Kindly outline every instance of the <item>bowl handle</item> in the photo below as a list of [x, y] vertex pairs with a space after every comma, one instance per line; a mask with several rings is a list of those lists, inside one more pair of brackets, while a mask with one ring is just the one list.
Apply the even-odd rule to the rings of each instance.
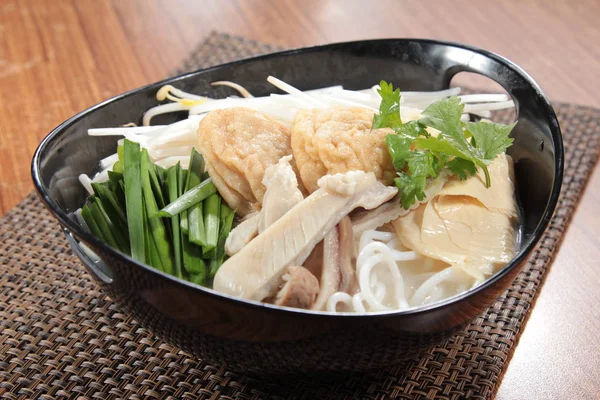
[[90, 273], [92, 273], [94, 277], [107, 284], [112, 284], [114, 279], [112, 271], [104, 261], [92, 250], [84, 244], [77, 241], [71, 232], [67, 229], [63, 227], [63, 232], [72, 250], [81, 260]]
[[[517, 117], [524, 117], [533, 121], [541, 121], [550, 126], [558, 124], [553, 110], [550, 104], [544, 97], [543, 93], [535, 81], [523, 70], [505, 58], [483, 50], [475, 52], [464, 48], [448, 48], [441, 54], [440, 69], [443, 73], [445, 87], [449, 87], [451, 81], [459, 72], [467, 72], [482, 75], [496, 82], [503, 87], [514, 100], [517, 113]], [[548, 139], [552, 139], [548, 128], [544, 132]]]

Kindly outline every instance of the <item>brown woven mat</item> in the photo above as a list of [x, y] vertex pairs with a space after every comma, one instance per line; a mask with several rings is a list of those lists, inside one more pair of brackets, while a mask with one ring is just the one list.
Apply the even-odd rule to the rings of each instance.
[[[65, 397], [86, 399], [149, 398], [193, 399], [343, 399], [422, 398], [453, 399], [462, 398], [485, 399], [492, 397], [509, 360], [541, 283], [598, 156], [600, 145], [600, 110], [564, 104], [555, 104], [565, 138], [566, 164], [562, 197], [550, 226], [526, 268], [509, 289], [494, 305], [453, 338], [416, 358], [390, 369], [337, 382], [309, 382], [298, 380], [262, 381], [249, 378], [196, 359], [155, 337], [124, 314], [103, 295], [68, 247], [57, 224], [33, 194], [28, 197], [0, 220], [0, 379], [0, 399], [49, 399]], [[213, 34], [194, 53], [183, 69], [188, 70], [262, 52], [271, 51], [273, 47], [230, 36]]]

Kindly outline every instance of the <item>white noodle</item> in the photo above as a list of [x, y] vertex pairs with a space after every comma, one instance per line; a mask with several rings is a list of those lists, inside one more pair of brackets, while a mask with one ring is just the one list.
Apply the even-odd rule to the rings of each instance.
[[432, 276], [423, 283], [416, 291], [411, 299], [411, 303], [415, 305], [423, 305], [434, 296], [435, 292], [439, 289], [439, 285], [443, 282], [452, 278], [455, 273], [455, 269], [451, 266], [439, 272]]
[[352, 296], [346, 293], [342, 292], [336, 292], [330, 296], [327, 302], [326, 309], [327, 311], [334, 312], [338, 311], [338, 304], [343, 304], [346, 308], [351, 309], [353, 308], [352, 301]]

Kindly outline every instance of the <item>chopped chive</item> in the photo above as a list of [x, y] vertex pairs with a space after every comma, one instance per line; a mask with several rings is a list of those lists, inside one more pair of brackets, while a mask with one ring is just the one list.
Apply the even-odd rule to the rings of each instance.
[[[192, 188], [198, 185], [202, 182], [202, 175], [204, 171], [205, 163], [203, 156], [194, 149], [196, 148], [192, 148], [190, 156], [189, 167], [186, 178], [183, 194]], [[188, 211], [183, 209], [180, 219], [180, 225], [185, 234], [189, 234], [189, 230]], [[200, 211], [200, 215], [202, 214]]]
[[102, 232], [99, 227], [96, 223], [89, 208], [87, 204], [82, 207], [81, 214], [86, 224], [89, 228], [92, 234], [100, 240], [107, 243], [107, 239], [103, 236]]
[[123, 143], [123, 145], [118, 145], [117, 147], [117, 151], [118, 161], [121, 161], [123, 164], [124, 162], [125, 156], [124, 158], [125, 151], [125, 147]]
[[144, 226], [142, 193], [141, 164], [141, 156], [139, 144], [125, 139], [123, 148], [124, 180], [128, 232], [132, 258], [143, 263], [146, 262], [146, 256], [144, 238]]
[[169, 204], [161, 210], [159, 211], [159, 215], [163, 217], [170, 217], [197, 204], [218, 191], [210, 178], [192, 188], [177, 199]]
[[203, 208], [204, 223], [206, 234], [206, 244], [203, 248], [203, 254], [212, 250], [217, 246], [219, 236], [221, 200], [220, 194], [214, 193], [205, 200], [203, 205], [204, 209]]
[[187, 235], [189, 234], [188, 223], [188, 212], [189, 211], [185, 210], [180, 213], [180, 227], [183, 233], [184, 233]]
[[118, 183], [120, 181], [124, 179], [123, 173], [112, 171], [109, 170], [108, 173], [109, 180], [114, 183]]
[[[180, 214], [180, 225], [182, 232], [188, 235], [188, 210], [183, 210]], [[181, 169], [180, 182], [179, 180], [180, 188], [180, 196], [184, 193], [186, 189], [186, 182], [189, 175], [187, 170]]]
[[[182, 260], [181, 239], [179, 215], [174, 215], [171, 219], [171, 230], [173, 247], [174, 261], [174, 275], [181, 279], [183, 278], [182, 269]], [[179, 180], [181, 167], [180, 162], [166, 170], [166, 178], [169, 196], [169, 200], [172, 201], [179, 197], [180, 189]]]
[[116, 249], [123, 251], [117, 239], [114, 234], [116, 230], [109, 218], [106, 214], [103, 209], [101, 200], [97, 197], [92, 199], [89, 205], [90, 210], [93, 218], [95, 222], [101, 231], [103, 236], [106, 240], [107, 244]]
[[202, 258], [201, 247], [195, 245], [188, 240], [183, 243], [184, 268], [190, 275], [199, 274], [206, 274], [206, 267], [205, 262]]
[[113, 172], [120, 173], [124, 173], [124, 169], [123, 164], [121, 161], [116, 161], [112, 168]]
[[163, 209], [166, 205], [165, 196], [163, 195], [164, 177], [162, 173], [158, 172], [158, 168], [150, 162], [148, 166], [148, 170], [152, 189], [158, 208]]
[[188, 210], [188, 232], [189, 240], [193, 243], [203, 246], [206, 244], [206, 233], [204, 224], [203, 211], [203, 205], [201, 201]]
[[[202, 182], [202, 176], [204, 172], [205, 162], [203, 156], [194, 149], [192, 149], [190, 157], [190, 162], [182, 197], [175, 202], [172, 202], [161, 210], [161, 216], [166, 217], [170, 217], [175, 214], [183, 211], [191, 207], [195, 204], [203, 200], [210, 195], [214, 185], [209, 185], [204, 189], [196, 189]], [[192, 194], [187, 193], [193, 189], [202, 191], [199, 193], [195, 193], [200, 197], [194, 198]], [[189, 230], [187, 221], [181, 225], [185, 232]], [[214, 189], [216, 192], [216, 187]]]
[[149, 234], [147, 235], [148, 251], [148, 258], [150, 261], [150, 265], [159, 270], [164, 272], [164, 270], [158, 248], [157, 247], [151, 235]]
[[166, 229], [162, 220], [158, 215], [158, 209], [156, 200], [153, 191], [151, 181], [151, 172], [152, 164], [150, 158], [146, 149], [142, 149], [141, 164], [142, 190], [146, 207], [148, 222], [148, 226], [164, 271], [170, 274], [173, 274], [173, 263], [170, 243], [169, 243]]
[[219, 267], [223, 264], [225, 257], [225, 252], [224, 248], [225, 242], [230, 232], [232, 227], [235, 214], [228, 206], [222, 204], [221, 209], [222, 215], [224, 211], [227, 215], [222, 218], [221, 229], [219, 235], [218, 244], [216, 248], [216, 253], [215, 257], [211, 260], [210, 267], [209, 277], [213, 279]]
[[120, 145], [118, 146], [117, 147], [117, 151], [118, 159], [115, 163], [112, 168], [113, 171], [117, 173], [123, 173], [124, 171], [125, 159], [125, 147], [124, 145]]
[[222, 221], [228, 216], [232, 213], [234, 212], [226, 203], [222, 201], [221, 204], [220, 212], [220, 216]]
[[[183, 263], [184, 269], [190, 275], [194, 274], [204, 276], [206, 272], [206, 267], [204, 262], [201, 258], [201, 248], [191, 243], [187, 234], [187, 228], [184, 231], [183, 224], [184, 220], [187, 227], [187, 210], [180, 213], [180, 226], [182, 226], [181, 233], [180, 232]], [[188, 171], [181, 169], [179, 171], [179, 194], [181, 195], [185, 192], [187, 181], [187, 177], [190, 175]], [[203, 284], [204, 279], [198, 284]]]
[[192, 275], [190, 277], [189, 281], [195, 284], [202, 285], [203, 285], [205, 281], [205, 274], [203, 273], [198, 273], [200, 274]]
[[205, 168], [205, 161], [202, 155], [193, 148], [190, 157], [189, 170], [192, 174], [188, 176], [186, 184], [186, 191], [199, 184], [203, 180], [203, 175]]
[[111, 189], [115, 194], [123, 211], [126, 212], [126, 205], [125, 194], [123, 188], [123, 181], [124, 177], [122, 173], [120, 173], [113, 171], [108, 171], [109, 182], [111, 182]]
[[111, 220], [121, 230], [125, 230], [127, 221], [126, 215], [116, 194], [111, 188], [114, 185], [110, 185], [107, 183], [92, 183], [91, 185], [97, 197], [101, 199], [105, 210]]

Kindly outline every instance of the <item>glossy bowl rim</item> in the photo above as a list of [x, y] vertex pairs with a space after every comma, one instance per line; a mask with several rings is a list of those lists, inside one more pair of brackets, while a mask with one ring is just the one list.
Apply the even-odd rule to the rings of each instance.
[[[297, 48], [245, 58], [185, 73], [142, 86], [110, 98], [79, 112], [56, 127], [42, 140], [36, 149], [31, 162], [31, 173], [36, 191], [46, 207], [65, 229], [124, 262], [131, 263], [149, 273], [159, 275], [175, 284], [199, 291], [208, 296], [217, 296], [219, 300], [233, 302], [242, 307], [258, 308], [262, 311], [290, 313], [313, 317], [344, 318], [390, 317], [419, 314], [448, 307], [492, 286], [525, 260], [540, 240], [548, 225], [557, 205], [563, 180], [564, 151], [561, 130], [554, 110], [545, 94], [531, 76], [520, 67], [506, 58], [495, 53], [478, 47], [450, 41], [412, 38], [385, 38], [340, 42]], [[113, 102], [123, 98], [151, 88], [174, 83], [194, 75], [266, 58], [291, 55], [319, 50], [333, 49], [344, 46], [385, 42], [402, 42], [438, 45], [471, 51], [493, 60], [514, 71], [522, 77], [538, 96], [537, 100], [544, 109], [550, 120], [554, 122], [549, 128], [554, 146], [554, 178], [550, 195], [540, 221], [532, 233], [529, 244], [521, 248], [516, 256], [497, 272], [480, 284], [456, 295], [425, 305], [400, 310], [396, 309], [363, 313], [318, 311], [279, 306], [236, 297], [180, 279], [137, 261], [104, 243], [72, 221], [67, 215], [50, 197], [41, 181], [41, 154], [64, 130], [77, 121]]]

